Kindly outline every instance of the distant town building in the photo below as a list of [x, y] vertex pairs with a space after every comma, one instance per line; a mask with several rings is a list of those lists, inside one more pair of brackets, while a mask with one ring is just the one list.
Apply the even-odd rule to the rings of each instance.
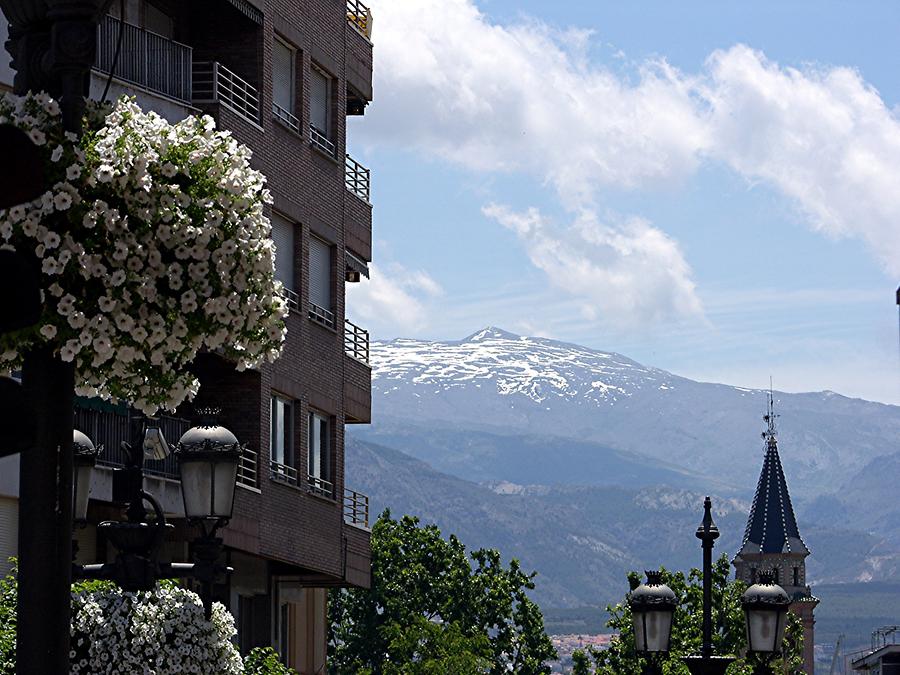
[[810, 675], [814, 672], [814, 610], [819, 600], [812, 595], [810, 586], [806, 585], [805, 559], [810, 555], [810, 551], [801, 538], [778, 451], [773, 398], [770, 393], [767, 413], [764, 417], [768, 429], [762, 434], [766, 445], [765, 459], [752, 505], [741, 549], [733, 560], [737, 578], [749, 584], [755, 584], [761, 572], [774, 573], [776, 583], [782, 586], [792, 599], [790, 610], [801, 618], [804, 628], [804, 672]]

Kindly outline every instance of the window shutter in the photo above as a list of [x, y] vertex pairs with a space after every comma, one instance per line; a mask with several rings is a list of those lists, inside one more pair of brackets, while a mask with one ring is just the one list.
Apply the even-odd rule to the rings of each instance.
[[310, 281], [309, 296], [310, 302], [323, 309], [331, 311], [332, 307], [332, 295], [331, 291], [332, 281], [332, 247], [319, 239], [311, 237], [310, 242], [309, 259]]
[[276, 39], [273, 43], [272, 77], [273, 81], [273, 100], [276, 105], [294, 115], [294, 51], [281, 41]]
[[328, 77], [314, 66], [311, 70], [310, 95], [310, 119], [311, 125], [315, 127], [327, 137], [330, 138], [329, 112], [330, 92], [330, 82]]
[[10, 572], [11, 566], [8, 562], [8, 558], [17, 555], [18, 535], [18, 500], [2, 497], [0, 501], [0, 575], [5, 576]]
[[276, 247], [275, 264], [275, 277], [289, 290], [295, 290], [294, 285], [295, 225], [273, 212], [271, 219], [272, 229], [272, 238]]

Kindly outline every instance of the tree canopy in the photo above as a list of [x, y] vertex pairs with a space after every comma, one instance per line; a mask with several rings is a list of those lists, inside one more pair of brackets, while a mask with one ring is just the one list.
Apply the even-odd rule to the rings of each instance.
[[[668, 675], [689, 675], [686, 666], [680, 661], [680, 657], [699, 654], [702, 641], [702, 572], [694, 567], [687, 576], [682, 572], [670, 572], [662, 570], [663, 580], [675, 593], [678, 603], [673, 619], [670, 657], [665, 661], [664, 672]], [[747, 586], [739, 580], [729, 580], [730, 568], [728, 557], [724, 555], [712, 564], [712, 603], [713, 649], [716, 655], [738, 655], [746, 652], [745, 618], [740, 599]], [[626, 599], [616, 605], [606, 607], [611, 617], [606, 625], [619, 632], [608, 649], [600, 650], [591, 649], [588, 653], [576, 653], [574, 660], [578, 675], [640, 675], [644, 660], [636, 651], [631, 613]], [[803, 675], [802, 653], [803, 629], [799, 617], [790, 613], [781, 657], [769, 664], [774, 672], [789, 675]], [[759, 670], [762, 663], [758, 656], [748, 655], [736, 660], [729, 668], [728, 675], [748, 675]], [[629, 585], [632, 589], [641, 583], [641, 577], [636, 571], [628, 574]], [[593, 666], [589, 663], [588, 654], [593, 661]]]
[[497, 549], [479, 549], [467, 554], [465, 546], [453, 534], [445, 541], [436, 525], [421, 526], [417, 517], [405, 516], [396, 521], [386, 510], [373, 526], [371, 539], [372, 561], [372, 588], [333, 590], [330, 599], [329, 670], [333, 673], [368, 673], [372, 675], [514, 673], [525, 675], [550, 673], [546, 663], [557, 655], [544, 630], [542, 613], [526, 592], [534, 588], [534, 573], [525, 573], [515, 558], [505, 567]]

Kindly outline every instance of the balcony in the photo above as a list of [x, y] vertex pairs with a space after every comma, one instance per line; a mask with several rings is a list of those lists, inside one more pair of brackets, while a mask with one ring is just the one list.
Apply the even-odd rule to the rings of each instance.
[[244, 447], [242, 451], [238, 466], [236, 484], [247, 488], [258, 489], [258, 454], [248, 448]]
[[369, 332], [354, 324], [350, 320], [345, 320], [345, 329], [344, 340], [345, 354], [367, 366], [369, 365]]
[[333, 141], [329, 139], [326, 133], [311, 124], [309, 130], [310, 142], [312, 146], [320, 150], [331, 157], [335, 157], [337, 153], [336, 147]]
[[229, 108], [238, 115], [255, 124], [259, 124], [259, 93], [255, 87], [218, 62], [197, 62], [193, 64], [193, 74], [192, 91], [194, 103], [217, 103]]
[[349, 191], [367, 203], [370, 203], [370, 170], [355, 160], [348, 153], [345, 160], [345, 185]]
[[345, 422], [348, 424], [371, 423], [371, 369], [369, 363], [370, 352], [369, 345], [369, 333], [348, 320], [345, 323], [344, 341], [345, 355], [344, 399], [345, 405]]
[[371, 10], [365, 5], [357, 0], [347, 0], [347, 19], [348, 23], [367, 39], [371, 40], [372, 22]]
[[336, 329], [336, 323], [335, 316], [333, 312], [314, 303], [310, 302], [309, 305], [308, 315], [311, 320], [333, 330]]
[[333, 497], [334, 489], [333, 483], [318, 476], [312, 474], [308, 474], [307, 481], [308, 490], [314, 494], [329, 498], [329, 499]]
[[288, 306], [289, 310], [299, 310], [300, 304], [300, 296], [293, 290], [283, 286], [281, 292], [281, 297], [284, 299]]
[[192, 99], [192, 47], [171, 40], [163, 36], [107, 15], [98, 24], [98, 41], [95, 68], [104, 73], [112, 73], [117, 78], [185, 103], [190, 103]]
[[359, 492], [345, 488], [344, 493], [344, 519], [345, 523], [366, 529], [369, 529], [369, 497]]
[[270, 461], [270, 478], [274, 481], [281, 482], [296, 486], [298, 483], [298, 472], [294, 467], [274, 461]]
[[273, 116], [294, 132], [299, 134], [301, 127], [300, 120], [292, 113], [284, 108], [273, 102]]

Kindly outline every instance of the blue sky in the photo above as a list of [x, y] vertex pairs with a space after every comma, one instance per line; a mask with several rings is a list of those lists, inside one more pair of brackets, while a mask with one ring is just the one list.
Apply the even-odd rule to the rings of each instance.
[[365, 117], [351, 120], [348, 147], [373, 173], [375, 259], [371, 281], [350, 289], [348, 315], [382, 340], [401, 336], [456, 340], [490, 323], [523, 334], [548, 336], [607, 350], [696, 379], [762, 387], [772, 375], [777, 388], [793, 391], [826, 390], [900, 404], [897, 310], [892, 297], [900, 279], [900, 85], [893, 70], [900, 52], [895, 36], [900, 7], [888, 2], [762, 2], [749, 7], [738, 2], [641, 3], [374, 0], [375, 98]]

